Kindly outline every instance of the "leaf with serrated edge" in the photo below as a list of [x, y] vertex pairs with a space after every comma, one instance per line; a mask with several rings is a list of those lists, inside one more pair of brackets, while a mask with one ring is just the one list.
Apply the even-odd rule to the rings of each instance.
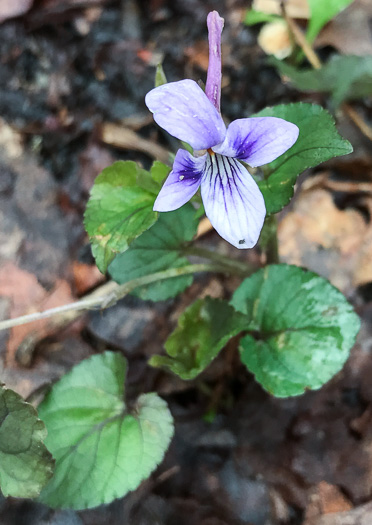
[[287, 152], [271, 163], [267, 165], [270, 171], [269, 177], [258, 183], [260, 189], [263, 194], [268, 214], [276, 213], [288, 204], [293, 194], [293, 188], [298, 175], [308, 168], [313, 167], [331, 158], [347, 154], [353, 151], [349, 142], [341, 137], [336, 129], [334, 120], [330, 114], [320, 106], [306, 103], [293, 103], [295, 104], [281, 105], [265, 109], [253, 116], [258, 117], [272, 116], [284, 119], [297, 125], [300, 131], [297, 141]]
[[282, 264], [269, 266], [246, 279], [234, 293], [231, 303], [237, 311], [247, 315], [246, 329], [255, 332], [255, 337], [248, 335], [242, 339], [240, 345], [241, 359], [263, 387], [277, 397], [287, 397], [301, 394], [308, 389], [318, 389], [329, 380], [343, 367], [360, 326], [359, 319], [341, 292], [334, 287], [326, 280], [312, 272], [294, 266]]
[[230, 339], [244, 329], [246, 322], [246, 318], [235, 311], [227, 302], [208, 297], [198, 300], [183, 312], [178, 321], [178, 326], [166, 341], [165, 346], [168, 356], [153, 356], [148, 363], [152, 366], [166, 368], [186, 380], [193, 379], [206, 368]]
[[48, 430], [47, 444], [56, 459], [55, 475], [40, 495], [40, 501], [54, 508], [86, 509], [110, 502], [137, 488], [143, 479], [148, 477], [161, 461], [173, 435], [173, 420], [165, 402], [154, 393], [140, 395], [134, 407], [129, 412], [124, 400], [124, 387], [126, 368], [126, 360], [120, 353], [106, 352], [103, 354], [94, 356], [82, 362], [55, 384], [39, 408]]
[[[145, 232], [134, 241], [126, 252], [117, 256], [109, 267], [109, 272], [113, 280], [121, 284], [142, 276], [168, 269], [188, 265], [188, 260], [182, 256], [182, 249], [185, 243], [192, 240], [197, 230], [198, 222], [195, 218], [195, 209], [188, 203], [181, 208], [173, 212], [161, 213], [158, 220], [149, 230]], [[165, 300], [175, 296], [183, 291], [192, 284], [193, 278], [190, 274], [168, 279], [137, 289], [134, 293], [143, 299], [156, 301]]]
[[85, 213], [84, 224], [92, 245], [92, 251], [99, 269], [104, 273], [108, 265], [118, 253], [125, 251], [133, 240], [155, 223], [158, 214], [152, 210], [155, 199], [155, 194], [138, 185], [138, 178], [143, 177], [143, 171], [132, 161], [118, 161], [111, 166], [103, 170], [94, 183]]
[[43, 442], [47, 433], [44, 423], [39, 419], [36, 411], [33, 406], [26, 402], [15, 392], [0, 386], [0, 487], [4, 496], [9, 496], [25, 498], [33, 498], [37, 496], [53, 474], [54, 460]]
[[158, 184], [162, 184], [169, 174], [171, 170], [171, 168], [165, 164], [159, 161], [155, 161], [152, 165], [150, 170], [150, 174], [153, 180]]

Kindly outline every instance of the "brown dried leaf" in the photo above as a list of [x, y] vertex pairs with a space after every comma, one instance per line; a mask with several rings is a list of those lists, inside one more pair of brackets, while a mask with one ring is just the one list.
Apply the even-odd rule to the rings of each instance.
[[353, 282], [355, 286], [358, 286], [372, 282], [372, 226], [370, 226], [365, 236], [359, 252], [355, 267], [354, 276]]
[[104, 276], [98, 269], [96, 265], [90, 265], [76, 261], [74, 261], [72, 267], [74, 278], [74, 282], [76, 290], [78, 295], [81, 295], [87, 292], [105, 280]]
[[[71, 302], [74, 300], [69, 284], [65, 281], [61, 280], [57, 281], [53, 290], [49, 293], [40, 285], [35, 276], [19, 268], [13, 262], [9, 262], [0, 267], [0, 297], [7, 297], [10, 301], [10, 317], [12, 318], [55, 307]], [[7, 353], [6, 360], [8, 365], [15, 365], [15, 356], [21, 345], [32, 345], [35, 340], [38, 341], [50, 334], [49, 321], [47, 318], [39, 321], [18, 326], [11, 329], [10, 335], [7, 346]]]
[[312, 189], [311, 191], [303, 192], [299, 197], [292, 212], [288, 213], [281, 222], [278, 229], [280, 255], [285, 262], [307, 267], [328, 278], [336, 286], [344, 292], [350, 289], [355, 283], [355, 273], [358, 267], [361, 247], [365, 241], [368, 230], [368, 226], [360, 213], [353, 209], [340, 210], [335, 206], [331, 194], [323, 189]]
[[318, 522], [318, 518], [326, 514], [348, 511], [354, 507], [352, 505], [342, 493], [339, 488], [324, 481], [321, 481], [314, 489], [310, 495], [308, 505], [306, 509], [304, 525], [314, 525]]
[[331, 21], [322, 31], [316, 40], [315, 47], [320, 47], [330, 45], [334, 47], [342, 54], [359, 55], [372, 55], [372, 42], [370, 26], [372, 15], [372, 2], [369, 0], [355, 0], [352, 4]]

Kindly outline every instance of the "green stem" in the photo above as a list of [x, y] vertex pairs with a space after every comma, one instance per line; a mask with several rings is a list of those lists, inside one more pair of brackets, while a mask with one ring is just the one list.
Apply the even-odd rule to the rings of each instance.
[[201, 257], [207, 259], [216, 263], [222, 266], [225, 270], [225, 272], [229, 272], [243, 276], [247, 276], [251, 274], [258, 269], [249, 263], [245, 262], [239, 261], [237, 259], [226, 256], [220, 253], [196, 246], [191, 245], [183, 249], [183, 253], [186, 255], [192, 255]]
[[264, 252], [265, 250], [267, 264], [276, 264], [280, 262], [278, 246], [277, 227], [277, 220], [275, 215], [270, 215], [265, 222], [266, 234], [267, 236], [265, 241]]
[[[198, 272], [226, 272], [227, 268], [219, 264], [191, 264], [186, 266], [178, 268], [172, 268], [137, 278], [120, 285], [112, 281], [106, 283], [86, 297], [76, 302], [39, 312], [22, 316], [12, 319], [0, 322], [0, 331], [24, 324], [59, 315], [63, 315], [63, 324], [70, 322], [77, 318], [81, 311], [97, 308], [106, 308], [113, 305], [119, 300], [139, 287], [153, 283], [163, 279], [167, 279]], [[232, 271], [229, 267], [228, 271]]]

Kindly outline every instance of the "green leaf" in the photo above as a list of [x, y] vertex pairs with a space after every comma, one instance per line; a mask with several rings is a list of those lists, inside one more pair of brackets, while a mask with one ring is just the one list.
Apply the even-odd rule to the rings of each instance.
[[[174, 212], [161, 213], [157, 223], [135, 240], [127, 251], [117, 256], [110, 265], [109, 272], [113, 280], [121, 284], [142, 276], [175, 267], [180, 267], [189, 264], [188, 260], [182, 256], [182, 249], [186, 241], [191, 241], [196, 233], [198, 222], [195, 218], [195, 210], [189, 203]], [[193, 279], [192, 275], [185, 275], [161, 281], [136, 289], [135, 294], [144, 299], [149, 299], [155, 301], [165, 300], [180, 293], [192, 283]]]
[[193, 379], [206, 368], [230, 339], [244, 329], [247, 320], [235, 311], [229, 304], [224, 301], [207, 297], [206, 299], [199, 299], [184, 311], [178, 321], [178, 326], [166, 341], [165, 348], [169, 357], [154, 355], [149, 362], [150, 366], [166, 368], [186, 380]]
[[356, 100], [372, 94], [372, 56], [345, 56], [335, 55], [321, 68], [316, 70], [312, 69], [299, 70], [294, 67], [272, 58], [270, 61], [282, 74], [288, 77], [297, 89], [308, 92], [322, 92], [331, 94], [334, 106], [336, 107], [346, 100]]
[[151, 168], [150, 173], [153, 180], [158, 184], [158, 188], [160, 189], [160, 186], [164, 181], [169, 174], [171, 170], [172, 169], [168, 166], [159, 161], [154, 161], [154, 162]]
[[244, 23], [249, 26], [267, 22], [271, 22], [282, 18], [277, 15], [270, 14], [254, 10], [255, 9], [251, 9], [249, 10], [248, 10], [244, 19]]
[[242, 338], [240, 349], [242, 361], [266, 390], [278, 397], [284, 397], [302, 394], [306, 389], [318, 389], [343, 367], [360, 326], [360, 320], [341, 292], [324, 279], [312, 272], [293, 266], [283, 264], [269, 266], [246, 279], [235, 292], [231, 303], [237, 311], [247, 315], [246, 329], [254, 332], [255, 336], [249, 335]]
[[324, 25], [345, 8], [354, 0], [308, 0], [311, 14], [307, 32], [307, 40], [312, 43]]
[[39, 419], [36, 411], [33, 406], [26, 402], [15, 392], [0, 386], [0, 487], [4, 496], [27, 498], [33, 498], [37, 496], [53, 474], [54, 461], [51, 455], [43, 443], [47, 433], [44, 423]]
[[138, 179], [143, 180], [143, 171], [132, 161], [120, 161], [107, 168], [98, 176], [92, 189], [85, 213], [85, 227], [92, 244], [92, 250], [97, 265], [101, 272], [105, 273], [109, 264], [117, 254], [126, 250], [131, 242], [143, 232], [153, 225], [157, 218], [157, 213], [152, 210], [155, 199], [155, 195], [151, 192], [138, 185]]
[[126, 361], [120, 353], [106, 352], [81, 362], [55, 384], [40, 406], [40, 412], [48, 430], [47, 444], [56, 459], [55, 475], [40, 495], [40, 501], [54, 508], [86, 509], [114, 500], [137, 488], [141, 481], [149, 476], [162, 459], [173, 434], [173, 424], [171, 415], [165, 402], [154, 393], [141, 395], [129, 411], [124, 399], [124, 385], [126, 370]]
[[161, 63], [159, 63], [156, 68], [155, 79], [155, 87], [158, 87], [167, 83], [167, 79], [163, 69], [163, 67]]
[[297, 142], [284, 154], [267, 166], [271, 173], [265, 180], [259, 181], [258, 185], [263, 194], [268, 214], [279, 212], [288, 203], [293, 195], [293, 188], [298, 175], [306, 169], [337, 156], [345, 155], [353, 151], [351, 144], [340, 136], [336, 129], [334, 120], [328, 112], [318, 105], [302, 103], [294, 103], [265, 109], [253, 116], [270, 116], [282, 118], [297, 125], [300, 131]]

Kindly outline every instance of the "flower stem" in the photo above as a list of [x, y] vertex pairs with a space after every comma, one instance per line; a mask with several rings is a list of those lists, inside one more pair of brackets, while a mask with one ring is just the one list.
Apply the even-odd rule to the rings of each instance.
[[238, 260], [224, 255], [220, 253], [196, 246], [191, 245], [183, 249], [183, 253], [186, 255], [193, 255], [207, 259], [216, 263], [223, 267], [225, 272], [236, 274], [243, 276], [247, 276], [252, 274], [257, 268], [247, 262], [238, 261]]
[[38, 312], [22, 316], [12, 319], [0, 322], [0, 331], [28, 323], [55, 316], [62, 316], [61, 320], [55, 323], [56, 327], [61, 326], [73, 321], [79, 316], [82, 311], [98, 308], [106, 308], [113, 305], [118, 301], [139, 287], [153, 283], [162, 280], [199, 272], [227, 272], [226, 268], [220, 264], [191, 264], [178, 268], [172, 268], [137, 278], [120, 285], [112, 281], [106, 283], [96, 290], [84, 298], [76, 302], [49, 309], [42, 312]]
[[263, 231], [261, 235], [261, 246], [266, 256], [266, 264], [276, 264], [280, 262], [278, 246], [277, 225], [277, 220], [275, 215], [271, 215], [266, 218]]

